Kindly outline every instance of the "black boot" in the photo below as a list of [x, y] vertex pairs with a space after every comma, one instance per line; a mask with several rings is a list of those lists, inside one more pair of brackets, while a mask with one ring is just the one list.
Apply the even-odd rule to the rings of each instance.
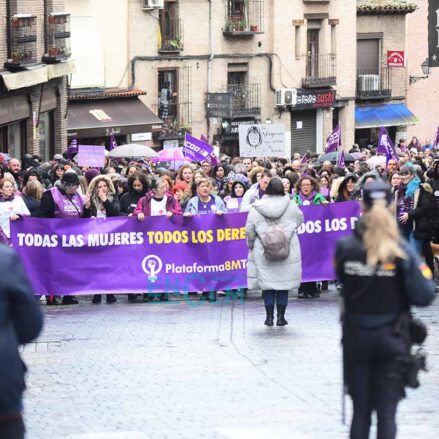
[[57, 301], [56, 297], [51, 295], [49, 296], [46, 295], [46, 304], [49, 306], [54, 306], [59, 305], [59, 302]]
[[135, 302], [138, 295], [139, 294], [129, 294], [127, 295], [128, 297], [128, 302], [132, 303]]
[[99, 294], [95, 294], [97, 295], [94, 295], [92, 299], [92, 303], [95, 304], [101, 303], [101, 295]]
[[62, 305], [70, 305], [77, 304], [80, 302], [73, 296], [63, 296], [62, 301]]
[[273, 326], [274, 322], [274, 305], [267, 305], [265, 306], [266, 312], [266, 319], [264, 323], [267, 326]]
[[217, 292], [215, 291], [211, 291], [213, 292], [208, 293], [208, 301], [213, 302], [215, 302], [217, 299]]
[[106, 297], [106, 303], [111, 304], [116, 302], [117, 301], [116, 297], [112, 294], [107, 294]]
[[283, 326], [288, 325], [288, 323], [285, 319], [285, 315], [286, 305], [279, 305], [278, 303], [277, 308], [277, 320], [276, 325], [279, 326]]

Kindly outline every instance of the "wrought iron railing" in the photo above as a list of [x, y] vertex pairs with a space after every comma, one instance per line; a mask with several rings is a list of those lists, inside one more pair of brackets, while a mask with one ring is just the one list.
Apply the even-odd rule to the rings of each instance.
[[357, 99], [382, 99], [391, 97], [391, 76], [389, 67], [378, 67], [368, 69], [362, 68], [357, 70]]
[[37, 23], [36, 16], [25, 14], [16, 14], [11, 17], [10, 25], [10, 53], [7, 61], [4, 67], [9, 68], [20, 67], [29, 64], [37, 63]]
[[165, 21], [160, 30], [159, 51], [164, 52], [177, 52], [183, 50], [183, 23], [181, 19], [170, 19]]
[[231, 101], [232, 116], [256, 115], [261, 113], [261, 84], [254, 83], [252, 84], [236, 84], [227, 86], [227, 92], [230, 93]]
[[47, 16], [46, 48], [46, 52], [43, 58], [43, 62], [58, 62], [68, 58], [71, 56], [70, 41], [71, 34], [70, 33], [70, 14], [62, 13], [52, 13]]
[[309, 88], [318, 87], [326, 87], [336, 85], [336, 54], [331, 53], [327, 54], [308, 55], [306, 61], [306, 75], [302, 82], [303, 87]]
[[226, 0], [225, 21], [224, 35], [251, 35], [259, 33], [263, 33], [264, 13], [264, 0], [244, 0], [240, 1], [232, 0]]

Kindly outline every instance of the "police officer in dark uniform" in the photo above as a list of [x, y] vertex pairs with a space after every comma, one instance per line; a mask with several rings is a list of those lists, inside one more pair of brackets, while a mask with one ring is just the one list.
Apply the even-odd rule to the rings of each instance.
[[354, 410], [350, 433], [352, 439], [369, 438], [372, 411], [376, 411], [378, 420], [377, 435], [378, 439], [391, 439], [396, 437], [396, 426], [395, 419], [398, 402], [404, 396], [405, 370], [401, 365], [400, 359], [410, 358], [410, 341], [406, 331], [400, 330], [403, 319], [410, 319], [410, 305], [427, 306], [433, 301], [435, 295], [431, 272], [400, 237], [396, 221], [390, 186], [382, 182], [371, 182], [364, 187], [363, 198], [364, 212], [352, 236], [344, 238], [338, 242], [336, 252], [336, 268], [338, 279], [343, 284], [342, 295], [344, 307], [343, 314], [343, 351], [345, 384], [352, 399]]

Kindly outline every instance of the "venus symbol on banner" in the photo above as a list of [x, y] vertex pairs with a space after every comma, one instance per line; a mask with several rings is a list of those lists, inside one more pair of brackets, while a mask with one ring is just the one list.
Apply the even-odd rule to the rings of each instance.
[[163, 265], [162, 261], [158, 256], [154, 255], [150, 255], [146, 257], [145, 257], [142, 262], [142, 268], [145, 273], [149, 275], [148, 280], [152, 283], [153, 283], [159, 278], [155, 275], [159, 274], [162, 269]]

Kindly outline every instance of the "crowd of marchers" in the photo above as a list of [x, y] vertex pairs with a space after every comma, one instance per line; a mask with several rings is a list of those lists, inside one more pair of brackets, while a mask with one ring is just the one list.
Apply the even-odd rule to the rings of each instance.
[[[434, 250], [439, 241], [439, 149], [427, 142], [424, 146], [414, 137], [408, 146], [403, 140], [396, 146], [400, 160], [389, 160], [378, 154], [373, 146], [361, 147], [353, 145], [343, 166], [336, 166], [336, 155], [333, 161], [325, 160], [325, 155], [308, 152], [303, 156], [296, 154], [290, 160], [283, 158], [260, 158], [220, 156], [220, 164], [213, 166], [210, 161], [185, 163], [174, 169], [174, 163], [153, 162], [148, 159], [107, 159], [104, 168], [81, 167], [72, 159], [68, 160], [66, 155], [56, 154], [50, 162], [44, 162], [37, 156], [26, 155], [20, 159], [0, 156], [0, 241], [8, 243], [10, 239], [10, 222], [28, 216], [43, 218], [102, 218], [118, 216], [129, 216], [145, 222], [148, 216], [196, 215], [209, 214], [221, 215], [229, 212], [249, 211], [256, 201], [264, 198], [270, 179], [279, 178], [285, 193], [296, 207], [354, 200], [361, 200], [364, 186], [370, 181], [386, 181], [392, 186], [396, 204], [396, 217], [400, 231], [415, 251], [424, 257], [429, 267], [434, 271]], [[318, 298], [322, 289], [327, 288], [327, 283], [299, 283], [298, 298]], [[74, 304], [78, 301], [72, 296], [66, 296], [62, 298], [62, 304]], [[57, 304], [59, 299], [55, 296], [47, 296], [47, 304]], [[109, 293], [105, 300], [112, 304], [118, 299]], [[144, 294], [143, 301], [152, 300], [153, 295]], [[101, 300], [101, 296], [95, 295], [92, 300], [98, 304]], [[202, 297], [216, 299], [216, 294], [210, 293]], [[128, 300], [137, 301], [136, 295], [129, 295]], [[160, 294], [160, 300], [167, 300], [167, 294]]]

